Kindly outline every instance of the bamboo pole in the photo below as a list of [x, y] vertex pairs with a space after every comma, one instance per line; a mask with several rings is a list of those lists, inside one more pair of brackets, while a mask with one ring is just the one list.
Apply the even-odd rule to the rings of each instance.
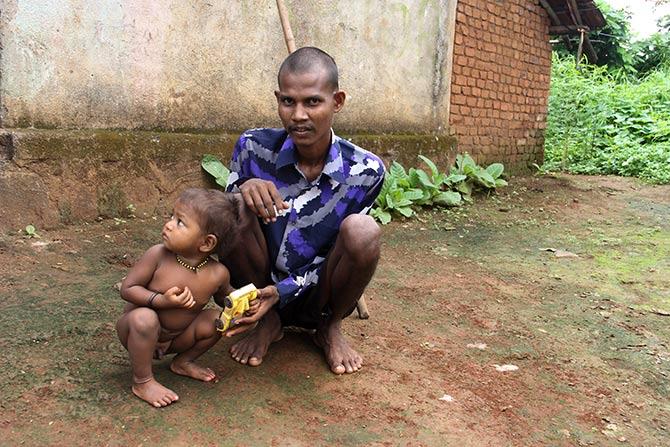
[[288, 52], [291, 53], [296, 50], [295, 40], [292, 32], [290, 23], [288, 15], [288, 11], [283, 0], [276, 0], [278, 10], [283, 31], [285, 43], [287, 47]]

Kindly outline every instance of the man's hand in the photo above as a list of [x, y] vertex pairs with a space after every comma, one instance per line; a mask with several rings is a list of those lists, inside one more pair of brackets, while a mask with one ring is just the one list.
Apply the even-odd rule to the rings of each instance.
[[189, 288], [185, 286], [183, 290], [175, 286], [167, 290], [163, 295], [163, 305], [159, 307], [172, 308], [190, 308], [195, 305], [195, 301]]
[[260, 179], [249, 179], [242, 184], [239, 189], [246, 204], [257, 216], [263, 219], [264, 223], [276, 222], [277, 213], [289, 208], [289, 204], [283, 200], [276, 187], [273, 182]]
[[253, 328], [259, 320], [260, 321], [279, 301], [279, 295], [277, 289], [274, 285], [272, 285], [261, 289], [259, 289], [257, 299], [253, 301], [249, 309], [245, 314], [245, 316], [235, 319], [232, 328], [226, 331], [226, 336], [229, 337], [245, 332]]

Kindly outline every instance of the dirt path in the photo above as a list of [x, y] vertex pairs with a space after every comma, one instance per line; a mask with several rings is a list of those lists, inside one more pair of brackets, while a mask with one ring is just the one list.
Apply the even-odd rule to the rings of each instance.
[[[112, 329], [122, 303], [113, 287], [136, 257], [156, 240], [162, 217], [98, 222], [40, 234], [42, 239], [25, 239], [15, 234], [0, 235], [0, 353], [0, 444], [5, 445], [231, 445], [379, 445], [390, 446], [669, 445], [670, 389], [668, 380], [670, 355], [670, 187], [653, 187], [617, 177], [515, 178], [500, 196], [477, 200], [475, 207], [447, 212], [423, 212], [418, 220], [392, 223], [384, 229], [383, 260], [367, 294], [371, 320], [347, 319], [344, 329], [366, 358], [366, 368], [352, 377], [333, 377], [307, 335], [291, 333], [276, 345], [258, 369], [239, 366], [226, 355], [230, 342], [222, 342], [202, 359], [224, 379], [216, 385], [205, 385], [168, 373], [168, 360], [156, 363], [156, 376], [181, 395], [179, 403], [158, 411], [130, 395], [128, 360]], [[500, 372], [505, 365], [514, 365], [517, 370]]]

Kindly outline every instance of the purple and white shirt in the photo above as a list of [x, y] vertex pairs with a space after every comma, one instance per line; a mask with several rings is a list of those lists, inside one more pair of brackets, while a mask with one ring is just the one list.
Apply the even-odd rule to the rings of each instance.
[[381, 159], [375, 155], [332, 133], [331, 144], [322, 173], [310, 183], [298, 168], [297, 151], [290, 137], [284, 129], [250, 129], [242, 134], [236, 144], [231, 160], [227, 191], [239, 192], [239, 186], [248, 179], [255, 178], [272, 181], [290, 208], [273, 223], [261, 224], [266, 240], [272, 264], [271, 275], [278, 289], [281, 308], [317, 284], [323, 264], [330, 250], [333, 246], [343, 219], [349, 215], [358, 213], [365, 214], [369, 211], [382, 187], [385, 169]]

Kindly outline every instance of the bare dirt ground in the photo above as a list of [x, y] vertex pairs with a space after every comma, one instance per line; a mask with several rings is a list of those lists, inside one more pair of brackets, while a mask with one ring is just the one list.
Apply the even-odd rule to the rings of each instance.
[[40, 233], [41, 239], [28, 239], [17, 233], [0, 235], [0, 445], [159, 445], [302, 446], [327, 445], [396, 446], [479, 446], [670, 445], [670, 351], [670, 186], [655, 187], [619, 177], [514, 177], [507, 189], [463, 209], [420, 213], [419, 219], [395, 222], [384, 228], [383, 259], [367, 294], [372, 319], [348, 318], [344, 329], [367, 360], [363, 371], [339, 378], [329, 372], [318, 350], [306, 334], [290, 333], [272, 349], [261, 366], [252, 368], [236, 364], [226, 353], [231, 341], [224, 340], [203, 357], [202, 363], [215, 369], [223, 380], [211, 386], [169, 373], [169, 358], [154, 364], [157, 378], [180, 394], [180, 402], [162, 410], [153, 409], [129, 393], [129, 362], [112, 328], [123, 304], [113, 286], [146, 248], [158, 240], [162, 216], [142, 216], [125, 220], [107, 220]]

